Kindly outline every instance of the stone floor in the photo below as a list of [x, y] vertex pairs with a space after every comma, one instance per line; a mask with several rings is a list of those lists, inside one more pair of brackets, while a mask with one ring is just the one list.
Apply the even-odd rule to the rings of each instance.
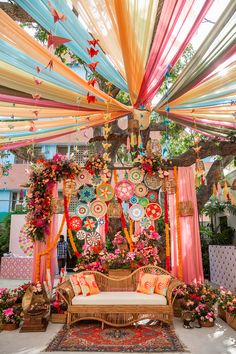
[[[183, 328], [181, 320], [175, 317], [174, 322], [174, 326], [177, 334], [183, 344], [184, 344], [191, 354], [236, 354], [236, 332], [220, 319], [217, 319], [215, 326], [213, 328], [187, 329]], [[55, 324], [49, 323], [49, 325], [46, 332], [40, 333], [19, 333], [19, 329], [12, 332], [2, 331], [0, 334], [0, 354], [33, 354], [44, 353], [44, 350], [62, 326], [61, 324]], [[6, 280], [0, 279], [0, 287], [11, 287], [13, 288], [26, 281], [12, 280]], [[54, 352], [59, 354], [59, 353], [63, 354], [65, 352]]]

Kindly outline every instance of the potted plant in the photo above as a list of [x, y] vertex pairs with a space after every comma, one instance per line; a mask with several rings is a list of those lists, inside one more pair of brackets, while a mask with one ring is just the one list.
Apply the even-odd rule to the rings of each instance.
[[227, 290], [222, 287], [220, 289], [220, 293], [218, 299], [218, 316], [226, 322], [226, 313], [227, 303], [232, 301], [232, 294], [231, 292]]
[[50, 308], [51, 316], [51, 322], [54, 323], [66, 323], [67, 313], [67, 305], [64, 301], [57, 299], [53, 301], [52, 300]]
[[21, 320], [19, 315], [18, 315], [13, 307], [9, 307], [9, 308], [3, 310], [1, 315], [2, 325], [2, 329], [4, 330], [8, 330], [8, 331], [17, 329], [18, 327], [19, 329], [20, 320]]
[[194, 318], [195, 318], [198, 320], [201, 327], [213, 327], [215, 322], [216, 316], [213, 310], [213, 308], [206, 304], [199, 304], [195, 309], [193, 313]]
[[236, 330], [236, 295], [232, 296], [231, 301], [228, 301], [226, 307], [226, 320], [230, 327]]

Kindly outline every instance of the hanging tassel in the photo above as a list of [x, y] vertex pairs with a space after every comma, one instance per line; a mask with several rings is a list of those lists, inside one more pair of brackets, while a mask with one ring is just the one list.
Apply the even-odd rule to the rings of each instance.
[[231, 194], [231, 203], [232, 205], [236, 205], [235, 203], [235, 199], [233, 194]]
[[131, 133], [130, 142], [131, 147], [134, 147], [135, 143], [134, 145], [134, 135], [135, 134]]
[[221, 186], [219, 181], [217, 184], [217, 185], [218, 200], [220, 201], [221, 197]]
[[138, 147], [141, 147], [142, 145], [142, 141], [141, 136], [139, 131], [138, 138]]
[[127, 141], [127, 146], [126, 146], [128, 151], [130, 151], [131, 148], [130, 143], [130, 138], [128, 134]]

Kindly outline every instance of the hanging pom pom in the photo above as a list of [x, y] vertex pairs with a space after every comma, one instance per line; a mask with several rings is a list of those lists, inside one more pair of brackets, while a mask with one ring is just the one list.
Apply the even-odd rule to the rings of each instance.
[[228, 187], [227, 182], [225, 179], [224, 184], [223, 191], [224, 199], [225, 203], [228, 199]]
[[219, 181], [217, 184], [217, 189], [218, 199], [220, 202], [221, 194], [221, 186]]

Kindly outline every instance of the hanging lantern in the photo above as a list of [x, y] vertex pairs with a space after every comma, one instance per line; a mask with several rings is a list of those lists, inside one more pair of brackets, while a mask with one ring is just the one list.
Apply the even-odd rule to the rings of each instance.
[[108, 218], [120, 218], [122, 214], [122, 209], [121, 205], [117, 202], [110, 202], [108, 206], [107, 211]]
[[195, 186], [198, 187], [199, 187], [205, 184], [205, 168], [204, 163], [201, 159], [197, 158], [195, 164]]

